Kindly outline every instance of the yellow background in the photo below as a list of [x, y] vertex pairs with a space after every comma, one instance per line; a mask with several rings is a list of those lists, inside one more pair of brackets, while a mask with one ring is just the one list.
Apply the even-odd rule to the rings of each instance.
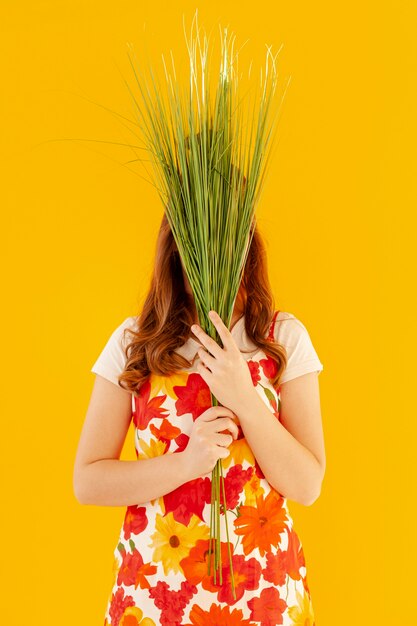
[[[134, 136], [96, 102], [122, 114], [131, 115], [131, 104], [121, 73], [132, 84], [125, 43], [131, 41], [138, 55], [146, 48], [156, 68], [162, 54], [184, 55], [183, 13], [188, 31], [197, 6], [200, 27], [213, 31], [213, 41], [219, 45], [219, 23], [236, 33], [236, 47], [243, 44], [256, 69], [264, 63], [266, 44], [283, 47], [278, 60], [282, 80], [291, 75], [280, 124], [280, 141], [257, 214], [267, 243], [270, 274], [278, 308], [292, 312], [305, 323], [324, 367], [320, 380], [328, 468], [320, 497], [311, 508], [288, 502], [304, 547], [317, 626], [417, 624], [414, 597], [416, 547], [414, 534], [415, 454], [415, 319], [416, 96], [415, 4], [408, 2], [265, 2], [163, 3], [67, 1], [2, 2], [1, 8], [2, 271], [2, 453], [2, 623], [12, 626], [102, 624], [112, 577], [113, 552], [125, 509], [79, 505], [72, 491], [73, 461], [94, 378], [89, 370], [113, 330], [127, 315], [134, 315], [147, 288], [163, 206], [139, 164], [120, 165], [135, 157], [128, 148], [105, 142], [132, 142]], [[131, 430], [122, 457], [134, 458]]]

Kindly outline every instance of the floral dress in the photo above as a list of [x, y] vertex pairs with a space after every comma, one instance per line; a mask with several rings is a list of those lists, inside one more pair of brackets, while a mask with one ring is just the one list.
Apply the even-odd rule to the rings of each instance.
[[[127, 506], [115, 550], [113, 563], [114, 581], [108, 599], [104, 621], [104, 626], [236, 626], [315, 625], [303, 548], [289, 511], [286, 498], [271, 486], [263, 474], [247, 442], [237, 419], [240, 436], [229, 445], [230, 455], [222, 460], [227, 509], [226, 513], [235, 584], [235, 599], [232, 592], [224, 510], [221, 515], [222, 584], [214, 582], [212, 557], [211, 575], [207, 574], [210, 527], [211, 473], [187, 482], [170, 492], [145, 504]], [[137, 397], [132, 395], [135, 451], [138, 460], [182, 451], [187, 445], [193, 422], [211, 406], [210, 389], [198, 372], [186, 370], [168, 377], [152, 375], [141, 387]], [[257, 350], [247, 361], [255, 388], [278, 420], [280, 415], [280, 386], [276, 390], [268, 380], [276, 371], [276, 362], [262, 351]], [[276, 311], [268, 334], [272, 338], [278, 311]]]

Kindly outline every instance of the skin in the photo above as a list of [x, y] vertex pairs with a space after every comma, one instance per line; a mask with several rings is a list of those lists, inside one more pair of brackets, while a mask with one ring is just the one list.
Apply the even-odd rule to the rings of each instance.
[[[197, 369], [221, 405], [210, 408], [195, 420], [187, 447], [181, 452], [133, 461], [119, 460], [131, 420], [131, 394], [99, 375], [96, 376], [76, 454], [73, 476], [74, 493], [79, 503], [109, 506], [126, 506], [148, 502], [168, 493], [188, 481], [210, 472], [218, 458], [225, 458], [229, 453], [228, 447], [237, 434], [237, 418], [249, 445], [269, 483], [282, 495], [307, 506], [312, 504], [320, 494], [326, 463], [320, 404], [318, 375], [315, 371], [281, 384], [281, 404], [280, 421], [268, 408], [255, 389], [247, 365], [230, 332], [217, 313], [213, 312], [212, 320], [222, 341], [223, 348], [199, 327], [192, 329], [202, 346], [198, 351]], [[234, 314], [235, 321], [241, 316], [237, 310]]]

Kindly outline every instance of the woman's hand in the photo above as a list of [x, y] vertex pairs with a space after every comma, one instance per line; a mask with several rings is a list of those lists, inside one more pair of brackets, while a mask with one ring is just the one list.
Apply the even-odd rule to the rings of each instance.
[[183, 460], [188, 480], [191, 480], [201, 476], [207, 475], [213, 470], [216, 463], [219, 459], [229, 457], [230, 451], [228, 448], [233, 440], [237, 439], [239, 432], [238, 426], [234, 420], [235, 416], [231, 410], [223, 406], [211, 406], [196, 418], [193, 425], [188, 443], [185, 449], [180, 453]]
[[229, 330], [215, 311], [210, 311], [209, 315], [223, 343], [223, 348], [197, 325], [193, 325], [191, 329], [206, 349], [199, 347], [198, 354], [201, 360], [197, 362], [197, 370], [204, 380], [219, 403], [237, 413], [243, 402], [255, 392], [249, 368]]

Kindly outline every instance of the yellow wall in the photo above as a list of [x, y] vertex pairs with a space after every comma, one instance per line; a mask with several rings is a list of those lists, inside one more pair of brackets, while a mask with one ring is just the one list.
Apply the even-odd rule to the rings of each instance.
[[[236, 46], [243, 45], [257, 68], [265, 61], [265, 43], [283, 47], [278, 59], [281, 79], [291, 75], [280, 125], [281, 138], [259, 208], [259, 224], [266, 237], [271, 278], [278, 307], [294, 313], [305, 323], [324, 366], [320, 381], [328, 467], [321, 496], [310, 508], [289, 502], [304, 548], [318, 626], [417, 624], [414, 610], [415, 550], [414, 526], [415, 408], [415, 276], [416, 74], [415, 13], [410, 2], [360, 2], [246, 3], [225, 1], [199, 5], [199, 21], [218, 44], [218, 22], [236, 32]], [[89, 370], [112, 330], [128, 315], [133, 315], [146, 290], [162, 208], [156, 192], [139, 165], [120, 166], [135, 156], [127, 147], [91, 141], [133, 142], [135, 137], [101, 106], [131, 116], [129, 96], [118, 67], [131, 84], [125, 44], [128, 40], [141, 52], [144, 40], [156, 66], [162, 53], [184, 55], [183, 12], [188, 28], [197, 5], [187, 2], [166, 3], [51, 1], [2, 3], [1, 10], [2, 237], [2, 431], [2, 623], [12, 626], [101, 624], [112, 578], [112, 555], [124, 509], [80, 506], [72, 491], [73, 460], [94, 379]], [[122, 458], [134, 458], [131, 431]]]

